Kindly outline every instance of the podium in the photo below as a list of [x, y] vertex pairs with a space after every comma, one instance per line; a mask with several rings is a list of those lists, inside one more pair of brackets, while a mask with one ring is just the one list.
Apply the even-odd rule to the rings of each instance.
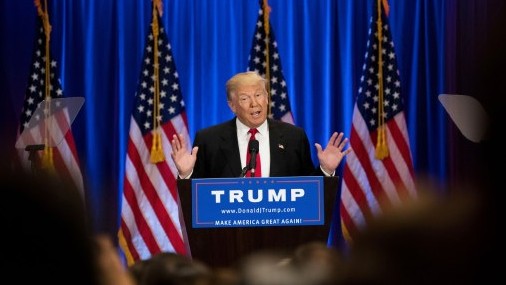
[[280, 253], [291, 253], [297, 246], [310, 242], [316, 241], [327, 243], [338, 190], [338, 177], [324, 177], [324, 225], [308, 225], [265, 227], [238, 227], [216, 228], [193, 228], [192, 223], [192, 184], [190, 179], [181, 179], [177, 181], [180, 207], [180, 220], [183, 230], [187, 232], [185, 237], [192, 258], [203, 262], [213, 268], [219, 268], [232, 266], [249, 254], [265, 250], [271, 250]]

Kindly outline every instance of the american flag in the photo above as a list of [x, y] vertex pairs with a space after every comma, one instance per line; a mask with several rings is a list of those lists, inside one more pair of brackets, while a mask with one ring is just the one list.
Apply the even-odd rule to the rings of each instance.
[[[294, 124], [294, 120], [290, 105], [286, 82], [282, 70], [281, 61], [278, 50], [277, 44], [274, 33], [269, 21], [264, 18], [266, 12], [268, 17], [270, 7], [264, 7], [264, 0], [259, 0], [260, 6], [258, 17], [251, 50], [248, 61], [248, 71], [256, 71], [262, 76], [267, 79], [267, 67], [269, 72], [269, 80], [271, 101], [271, 112], [269, 116], [271, 118], [284, 121], [289, 123]], [[269, 31], [269, 37], [267, 37], [265, 28], [266, 23]], [[267, 64], [267, 53], [269, 56], [269, 61]]]
[[[40, 160], [51, 151], [52, 163], [56, 175], [67, 178], [69, 176], [84, 196], [83, 176], [79, 165], [79, 161], [75, 143], [70, 127], [72, 122], [67, 109], [60, 105], [64, 101], [72, 98], [65, 98], [58, 74], [58, 65], [51, 55], [48, 60], [46, 53], [46, 35], [43, 23], [43, 18], [48, 16], [39, 8], [36, 35], [36, 39], [30, 72], [22, 110], [20, 118], [16, 147], [20, 149], [19, 154], [22, 165], [26, 168], [31, 168], [33, 160], [29, 159], [29, 154], [24, 147], [37, 144], [46, 146], [47, 152], [38, 151]], [[52, 106], [51, 113], [43, 112], [49, 110], [47, 106]], [[46, 95], [46, 87], [49, 87], [49, 95]], [[49, 83], [46, 79], [46, 76], [49, 71]], [[36, 112], [39, 105], [41, 109]], [[46, 96], [50, 97], [46, 101]]]
[[[417, 196], [414, 180], [414, 172], [401, 92], [400, 77], [394, 50], [394, 45], [385, 12], [381, 8], [381, 29], [378, 30], [377, 4], [375, 4], [374, 14], [371, 18], [367, 48], [357, 97], [353, 113], [350, 145], [354, 151], [347, 156], [344, 171], [340, 207], [342, 229], [344, 237], [350, 241], [375, 217], [391, 206], [398, 205], [407, 199], [413, 198]], [[379, 68], [380, 59], [383, 63], [381, 72]], [[383, 158], [376, 158], [377, 151]], [[380, 83], [379, 79], [381, 74], [383, 79]], [[381, 57], [377, 51], [381, 51]]]
[[[187, 252], [179, 219], [178, 198], [176, 181], [177, 177], [177, 170], [170, 156], [171, 150], [170, 140], [174, 134], [180, 133], [189, 138], [188, 126], [184, 103], [170, 43], [162, 24], [161, 19], [158, 15], [153, 21], [153, 27], [158, 27], [158, 35], [154, 34], [152, 29], [148, 36], [144, 51], [142, 68], [135, 96], [135, 100], [131, 117], [122, 200], [120, 229], [118, 234], [121, 247], [129, 264], [142, 259], [146, 259], [160, 252], [174, 252], [183, 254]], [[161, 134], [161, 146], [164, 156], [159, 162], [155, 163], [150, 160], [155, 133]], [[158, 84], [155, 67], [157, 61], [159, 69]], [[154, 116], [159, 122], [159, 127], [154, 128]], [[158, 104], [159, 115], [155, 109]]]

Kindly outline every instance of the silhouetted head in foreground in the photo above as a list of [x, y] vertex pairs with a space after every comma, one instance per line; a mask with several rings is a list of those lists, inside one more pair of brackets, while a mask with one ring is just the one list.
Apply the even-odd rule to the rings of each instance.
[[83, 199], [78, 190], [65, 181], [59, 180], [49, 174], [39, 175], [18, 170], [3, 169], [0, 173], [0, 180], [2, 192], [2, 198], [0, 204], [0, 221], [2, 225], [3, 241], [2, 257], [3, 261], [4, 278], [19, 284], [41, 283], [56, 284], [98, 284], [97, 277], [97, 272], [94, 260], [95, 247], [91, 237]]

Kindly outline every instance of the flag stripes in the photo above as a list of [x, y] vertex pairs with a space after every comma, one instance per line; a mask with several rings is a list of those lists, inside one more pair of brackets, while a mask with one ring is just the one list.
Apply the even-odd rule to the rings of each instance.
[[[417, 196], [414, 178], [414, 172], [409, 143], [409, 139], [401, 94], [400, 81], [393, 44], [387, 18], [383, 10], [381, 16], [381, 31], [378, 31], [378, 14], [374, 12], [370, 22], [369, 37], [365, 59], [360, 80], [360, 86], [353, 112], [352, 125], [350, 137], [350, 145], [353, 150], [346, 158], [346, 163], [344, 167], [340, 206], [341, 222], [343, 232], [346, 239], [350, 242], [374, 218], [389, 209]], [[378, 142], [379, 131], [385, 131], [387, 153], [389, 154], [379, 159], [376, 155], [377, 148], [381, 146]], [[375, 1], [373, 11], [377, 11], [377, 1]], [[383, 120], [383, 125], [378, 125]], [[380, 57], [382, 64], [380, 69]]]

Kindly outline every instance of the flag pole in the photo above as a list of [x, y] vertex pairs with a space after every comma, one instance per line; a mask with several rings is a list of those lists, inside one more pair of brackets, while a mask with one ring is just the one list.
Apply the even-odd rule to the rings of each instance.
[[153, 4], [152, 15], [153, 18], [152, 23], [152, 29], [154, 40], [154, 47], [153, 58], [154, 62], [153, 66], [154, 72], [154, 89], [153, 120], [152, 143], [150, 159], [151, 163], [156, 163], [161, 162], [165, 160], [165, 158], [162, 146], [160, 130], [160, 97], [159, 74], [158, 44], [159, 28], [158, 17], [157, 13], [161, 14], [161, 0], [153, 0]]
[[45, 37], [45, 69], [44, 88], [45, 108], [46, 112], [45, 112], [44, 143], [44, 151], [42, 159], [42, 168], [50, 170], [54, 170], [53, 149], [49, 145], [50, 130], [49, 129], [52, 124], [47, 121], [52, 120], [50, 106], [51, 108], [51, 90], [50, 86], [51, 84], [50, 79], [51, 81], [50, 61], [51, 63], [50, 54], [50, 36], [52, 27], [50, 25], [48, 9], [47, 0], [44, 1], [44, 10], [39, 0], [35, 0], [34, 2], [37, 9], [37, 13], [42, 19]]
[[386, 158], [389, 154], [386, 140], [386, 133], [384, 117], [384, 107], [383, 103], [384, 99], [383, 80], [383, 66], [382, 47], [382, 43], [383, 39], [382, 30], [381, 9], [383, 0], [377, 0], [377, 15], [378, 13], [377, 25], [378, 35], [377, 33], [378, 41], [378, 83], [379, 87], [378, 92], [379, 97], [378, 104], [378, 121], [379, 125], [378, 127], [377, 142], [375, 152], [375, 158], [380, 159]]
[[270, 105], [271, 100], [270, 81], [270, 53], [269, 49], [270, 39], [270, 22], [269, 18], [271, 10], [271, 9], [268, 5], [268, 0], [263, 0], [263, 11], [264, 29], [266, 36], [265, 45], [266, 43], [266, 49], [265, 47], [266, 55], [266, 69], [265, 71], [266, 87], [268, 95], [269, 106], [268, 111], [268, 115], [272, 114], [271, 107], [271, 103]]

